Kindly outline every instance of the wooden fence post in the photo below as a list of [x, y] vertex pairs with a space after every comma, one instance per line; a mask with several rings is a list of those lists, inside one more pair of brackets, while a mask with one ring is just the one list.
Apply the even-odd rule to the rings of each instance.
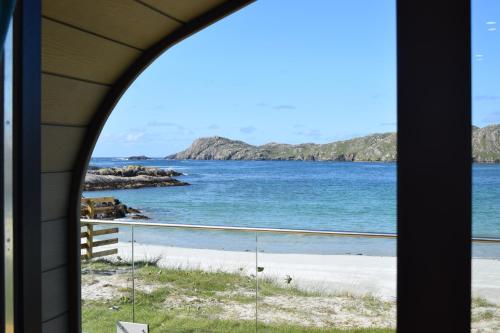
[[81, 238], [85, 238], [84, 243], [81, 243], [81, 250], [85, 249], [85, 254], [81, 255], [81, 260], [89, 260], [95, 258], [117, 254], [119, 249], [113, 248], [105, 250], [99, 251], [94, 252], [94, 248], [99, 247], [106, 246], [119, 243], [119, 239], [118, 237], [107, 239], [94, 240], [94, 237], [99, 237], [104, 235], [117, 234], [119, 233], [119, 228], [112, 228], [100, 229], [94, 230], [94, 225], [89, 223], [82, 222], [82, 226], [87, 228], [85, 232], [81, 232]]
[[87, 254], [87, 259], [92, 259], [93, 255], [93, 225], [91, 224], [87, 224], [87, 243], [86, 241], [87, 246], [86, 250]]

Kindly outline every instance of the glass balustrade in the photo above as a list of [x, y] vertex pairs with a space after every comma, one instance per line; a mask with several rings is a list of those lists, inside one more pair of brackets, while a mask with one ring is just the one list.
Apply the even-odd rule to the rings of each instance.
[[[151, 332], [344, 332], [354, 329], [358, 332], [395, 332], [396, 323], [396, 236], [391, 234], [353, 233], [225, 227], [164, 225], [121, 221], [82, 221], [82, 294], [83, 332], [114, 332], [118, 321], [148, 324]], [[474, 238], [474, 247], [472, 292], [473, 296], [472, 329], [478, 332], [497, 332], [500, 294], [498, 268], [500, 264], [500, 239]]]
[[[395, 239], [354, 237], [340, 237], [293, 234], [281, 234], [263, 233], [258, 235], [258, 328], [265, 331], [269, 327], [285, 327], [286, 331], [300, 328], [301, 332], [316, 332], [315, 329], [331, 330], [378, 329], [382, 332], [389, 332], [395, 330], [396, 318], [395, 314], [396, 278]], [[378, 248], [383, 249], [375, 256], [366, 253], [377, 253]]]
[[495, 242], [477, 242], [473, 243], [472, 273], [472, 308], [471, 312], [472, 328], [472, 332], [491, 333], [496, 332], [500, 332], [500, 240]]
[[[349, 233], [207, 226], [185, 226], [117, 221], [82, 220], [82, 292], [83, 332], [115, 332], [117, 322], [122, 321], [148, 324], [151, 332], [340, 332], [355, 329], [359, 332], [394, 332], [396, 325], [396, 236], [391, 234]], [[472, 277], [472, 331], [477, 332], [495, 332], [499, 331], [500, 267], [500, 239], [476, 237], [473, 244]]]
[[95, 225], [82, 222], [81, 233], [81, 291], [82, 313], [82, 331], [86, 333], [95, 332], [116, 332], [116, 321], [132, 322], [134, 314], [133, 292], [134, 288], [133, 281], [133, 267], [134, 259], [131, 253], [132, 239], [127, 229], [104, 223]]
[[362, 332], [393, 332], [395, 325], [395, 235], [338, 233], [324, 234], [307, 231], [285, 231], [266, 229], [161, 225], [157, 223], [142, 223], [122, 221], [98, 221], [82, 220], [82, 290], [83, 332], [115, 331], [117, 322], [122, 321], [148, 324], [151, 332], [340, 332], [350, 329], [358, 329]]

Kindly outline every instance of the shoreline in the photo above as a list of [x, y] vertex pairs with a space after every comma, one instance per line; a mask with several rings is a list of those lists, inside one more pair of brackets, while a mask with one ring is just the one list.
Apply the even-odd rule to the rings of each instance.
[[[258, 273], [260, 278], [283, 281], [288, 277], [292, 278], [292, 284], [298, 288], [307, 291], [336, 295], [345, 294], [356, 296], [372, 296], [391, 301], [396, 300], [396, 257], [346, 255], [292, 254], [262, 253], [257, 254], [257, 266], [263, 267], [263, 271]], [[256, 252], [250, 252], [215, 250], [175, 247], [159, 245], [148, 245], [140, 243], [134, 243], [134, 257], [136, 261], [158, 259], [158, 266], [163, 268], [194, 269], [211, 272], [220, 271], [250, 275], [255, 274], [256, 262]], [[472, 259], [473, 271], [472, 292], [474, 298], [479, 297], [496, 304], [500, 303], [500, 260], [490, 259]], [[131, 261], [132, 257], [131, 243], [125, 242], [120, 242], [114, 247], [118, 249], [118, 255], [110, 256], [111, 260], [118, 260]]]
[[[174, 161], [181, 162], [185, 161], [190, 162], [211, 162], [209, 161], [218, 162], [303, 162], [322, 163], [324, 162], [341, 163], [347, 164], [352, 163], [387, 164], [396, 164], [398, 160], [386, 160], [382, 161], [376, 160], [356, 160], [352, 161], [348, 160], [307, 160], [299, 159], [301, 160], [278, 159], [232, 159], [228, 160], [218, 159], [192, 159], [186, 158], [182, 159], [178, 158], [154, 157], [150, 157], [144, 160], [129, 160], [125, 157], [115, 156], [108, 157], [91, 157], [94, 159], [109, 159], [118, 160], [122, 162], [129, 163], [142, 163], [150, 161]], [[499, 165], [500, 161], [472, 161], [472, 165]], [[170, 168], [159, 167], [166, 170]], [[109, 166], [102, 166], [103, 168], [107, 168]]]
[[[290, 254], [342, 255], [382, 257], [396, 257], [396, 239], [390, 238], [372, 238], [338, 237], [333, 241], [329, 236], [309, 235], [263, 234], [258, 238], [259, 252]], [[134, 238], [136, 242], [145, 244], [172, 247], [243, 252], [250, 252], [255, 251], [255, 237], [248, 233], [218, 230], [207, 233], [194, 230], [151, 228], [146, 227], [136, 228]], [[500, 244], [473, 243], [473, 258], [500, 260]], [[127, 243], [131, 238], [130, 228], [124, 227], [120, 229], [119, 240]], [[156, 218], [153, 214], [148, 222], [154, 222]]]

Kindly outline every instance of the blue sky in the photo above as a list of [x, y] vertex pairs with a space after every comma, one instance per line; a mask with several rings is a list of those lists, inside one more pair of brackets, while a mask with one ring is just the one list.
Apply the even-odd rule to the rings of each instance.
[[[241, 140], [254, 144], [273, 142], [297, 143], [310, 142], [323, 143], [378, 132], [394, 131], [396, 127], [396, 29], [394, 0], [287, 0], [287, 6], [280, 0], [260, 0], [253, 4], [200, 32], [170, 49], [150, 66], [134, 83], [123, 97], [109, 119], [94, 150], [94, 156], [127, 156], [141, 154], [160, 157], [185, 149], [198, 137], [218, 135]], [[474, 5], [473, 49], [474, 57], [474, 123], [481, 126], [500, 121], [500, 43], [495, 21], [500, 11], [500, 2], [496, 0], [475, 0]]]
[[473, 80], [472, 84], [473, 104], [473, 124], [481, 127], [493, 123], [500, 123], [500, 1], [496, 0], [472, 0], [472, 47], [473, 51], [472, 68], [472, 72]]

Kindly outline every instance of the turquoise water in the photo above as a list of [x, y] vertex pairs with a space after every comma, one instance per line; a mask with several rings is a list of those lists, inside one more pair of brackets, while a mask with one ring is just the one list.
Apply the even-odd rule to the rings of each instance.
[[[144, 161], [131, 161], [109, 158], [93, 158], [91, 164], [97, 166], [118, 166], [133, 164], [175, 169], [187, 175], [178, 178], [188, 182], [190, 186], [90, 192], [84, 193], [85, 196], [114, 196], [130, 206], [141, 209], [154, 222], [305, 229], [380, 232], [396, 232], [396, 163], [362, 163], [283, 161], [176, 161], [159, 159]], [[259, 236], [260, 251], [278, 252], [343, 253], [378, 255], [395, 255], [395, 242], [390, 240], [370, 240], [351, 238], [343, 238], [284, 236]], [[474, 195], [473, 206], [474, 236], [500, 237], [500, 165], [474, 165]], [[222, 232], [199, 232], [161, 229], [163, 230], [136, 230], [137, 241], [178, 246], [243, 250], [255, 250], [255, 239], [253, 235]], [[500, 256], [500, 246], [475, 246], [475, 256]]]

